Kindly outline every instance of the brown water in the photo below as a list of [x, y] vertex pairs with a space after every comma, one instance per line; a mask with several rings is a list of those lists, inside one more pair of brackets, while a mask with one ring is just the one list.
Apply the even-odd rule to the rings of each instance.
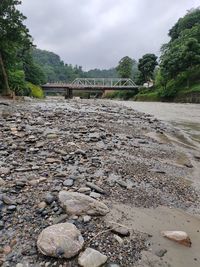
[[192, 104], [172, 103], [150, 102], [144, 102], [124, 101], [116, 101], [116, 103], [118, 103], [127, 107], [129, 107], [144, 113], [150, 114], [159, 119], [163, 121], [168, 122], [172, 124], [180, 129], [186, 134], [194, 141], [200, 144], [200, 104]]

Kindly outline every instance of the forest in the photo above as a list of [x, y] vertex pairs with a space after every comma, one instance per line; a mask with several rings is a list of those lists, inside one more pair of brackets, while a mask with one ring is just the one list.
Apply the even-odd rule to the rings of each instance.
[[[52, 52], [38, 49], [33, 43], [33, 39], [24, 23], [26, 17], [17, 9], [21, 2], [17, 0], [11, 0], [9, 1], [3, 1], [0, 7], [0, 94], [7, 96], [12, 95], [13, 91], [16, 95], [32, 96], [42, 98], [43, 94], [40, 85], [49, 82], [72, 82], [76, 77], [101, 78], [114, 77], [131, 78], [141, 87], [139, 92], [136, 96], [125, 93], [126, 97], [120, 92], [110, 93], [107, 97], [112, 98], [117, 97], [126, 98], [130, 98], [134, 97], [135, 100], [153, 100], [172, 101], [178, 95], [190, 92], [200, 92], [200, 8], [189, 10], [184, 17], [179, 19], [169, 31], [169, 35], [170, 39], [168, 43], [162, 45], [159, 59], [155, 54], [148, 53], [142, 56], [138, 61], [128, 56], [123, 57], [119, 62], [117, 66], [110, 69], [96, 69], [84, 71], [82, 67], [77, 65], [74, 66], [61, 60], [59, 56]], [[148, 87], [149, 82], [153, 83], [153, 87]], [[143, 84], [148, 84], [144, 88]]]

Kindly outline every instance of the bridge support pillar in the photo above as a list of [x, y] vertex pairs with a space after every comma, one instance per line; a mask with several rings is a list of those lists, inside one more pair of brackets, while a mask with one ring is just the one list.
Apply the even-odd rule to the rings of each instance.
[[69, 88], [66, 88], [64, 97], [66, 98], [64, 99], [72, 99], [73, 97], [73, 89]]

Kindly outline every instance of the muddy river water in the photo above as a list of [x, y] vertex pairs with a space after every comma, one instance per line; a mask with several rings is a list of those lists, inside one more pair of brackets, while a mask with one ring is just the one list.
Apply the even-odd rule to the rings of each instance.
[[198, 104], [167, 103], [155, 102], [144, 102], [124, 101], [119, 101], [117, 102], [127, 107], [129, 107], [139, 111], [142, 112], [150, 114], [154, 116], [158, 119], [168, 122], [181, 129], [194, 141], [195, 141], [200, 144], [200, 105]]

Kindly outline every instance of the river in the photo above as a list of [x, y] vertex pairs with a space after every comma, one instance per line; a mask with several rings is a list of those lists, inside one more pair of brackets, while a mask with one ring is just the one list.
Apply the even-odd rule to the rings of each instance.
[[127, 107], [129, 107], [142, 112], [150, 114], [161, 120], [172, 124], [180, 129], [192, 139], [196, 143], [200, 144], [200, 104], [165, 103], [157, 102], [145, 102], [125, 101], [115, 101], [118, 103]]

